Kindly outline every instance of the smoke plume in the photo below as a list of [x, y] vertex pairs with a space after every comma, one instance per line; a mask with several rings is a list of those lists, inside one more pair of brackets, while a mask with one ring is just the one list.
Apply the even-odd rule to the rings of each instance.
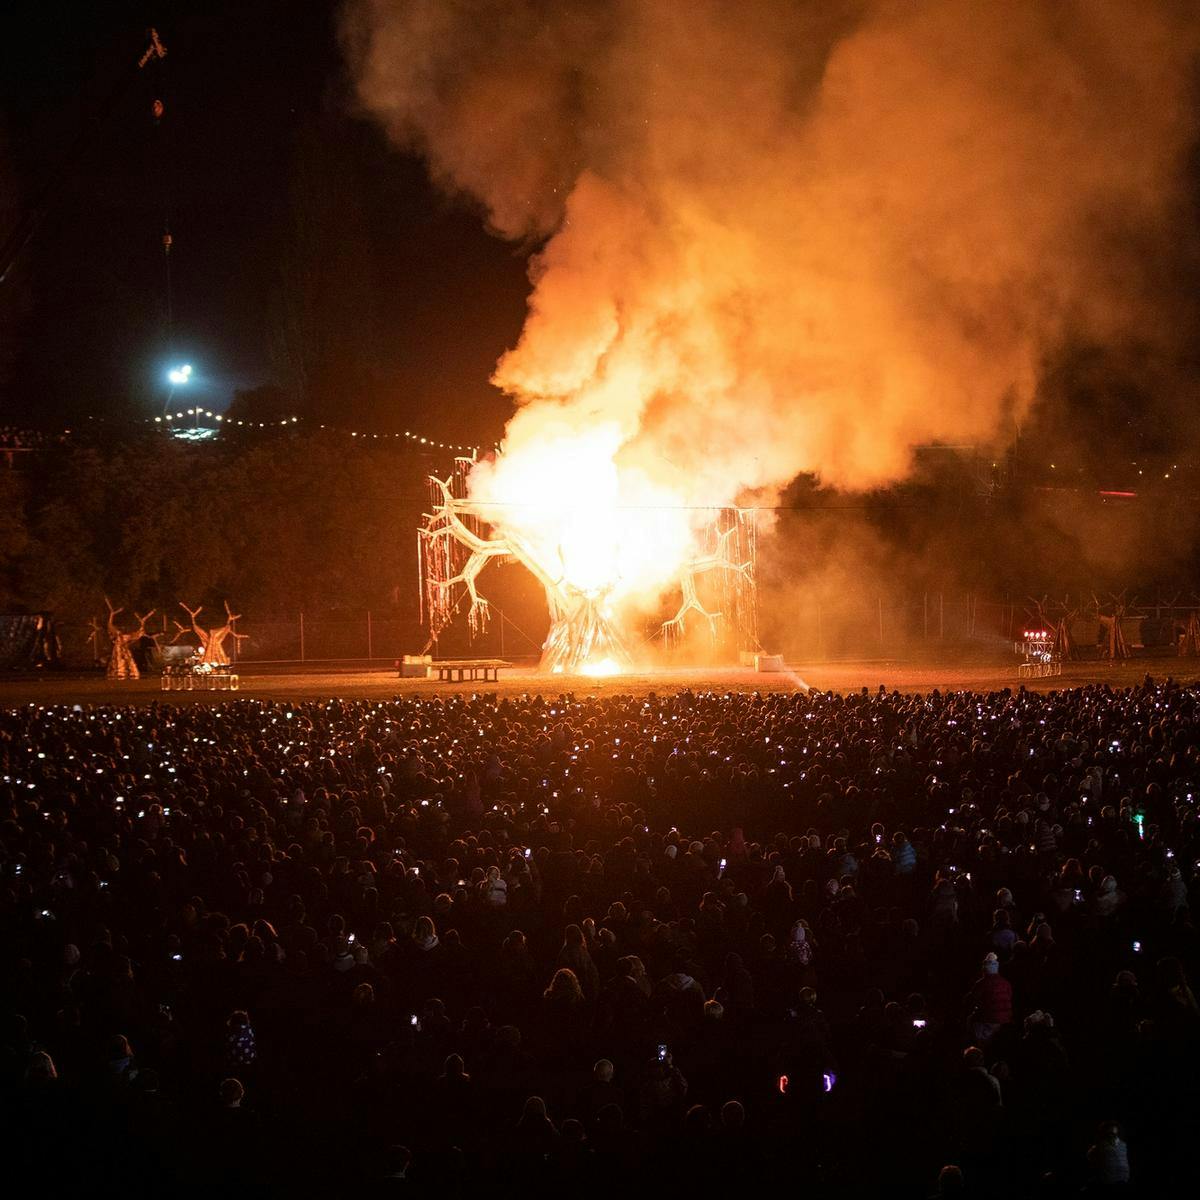
[[1180, 235], [1185, 160], [1194, 132], [1192, 84], [1199, 25], [1188, 5], [1145, 0], [979, 3], [962, 0], [622, 0], [576, 4], [547, 0], [358, 0], [347, 11], [345, 35], [362, 103], [401, 145], [419, 150], [446, 189], [474, 199], [497, 235], [534, 246], [528, 319], [519, 342], [499, 362], [494, 379], [519, 405], [505, 438], [508, 453], [562, 425], [598, 423], [615, 432], [622, 466], [662, 482], [694, 505], [773, 495], [800, 472], [816, 472], [825, 484], [863, 489], [903, 477], [915, 444], [989, 441], [1029, 409], [1045, 357], [1067, 338], [1148, 345], [1173, 336], [1170, 307], [1157, 297], [1155, 265], [1169, 262]]

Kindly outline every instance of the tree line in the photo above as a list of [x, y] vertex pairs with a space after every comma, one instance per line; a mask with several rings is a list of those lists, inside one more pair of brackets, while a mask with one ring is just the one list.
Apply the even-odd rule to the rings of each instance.
[[254, 439], [227, 436], [214, 443], [191, 444], [158, 434], [86, 443], [28, 457], [28, 467], [0, 471], [0, 602], [7, 611], [53, 611], [61, 618], [82, 618], [102, 609], [104, 595], [129, 608], [174, 608], [180, 599], [217, 606], [227, 596], [246, 612], [272, 613], [396, 607], [416, 608], [415, 531], [425, 496], [424, 478], [437, 465], [404, 448], [357, 443], [336, 434], [315, 432]]
[[[53, 611], [60, 620], [81, 620], [103, 611], [104, 596], [129, 609], [176, 610], [179, 601], [220, 607], [224, 598], [259, 618], [297, 613], [375, 612], [414, 622], [417, 615], [416, 532], [428, 503], [426, 476], [450, 466], [403, 443], [353, 438], [330, 430], [248, 433], [226, 429], [214, 443], [190, 443], [137, 427], [18, 457], [14, 469], [0, 469], [0, 611]], [[1190, 508], [1155, 494], [1109, 503], [1086, 488], [1071, 492], [1020, 488], [991, 496], [952, 472], [861, 497], [837, 496], [801, 479], [782, 499], [786, 509], [762, 516], [759, 561], [760, 609], [768, 626], [773, 609], [784, 619], [809, 594], [841, 597], [963, 589], [992, 597], [1160, 589], [1190, 597], [1200, 576], [1200, 530]], [[488, 575], [487, 592], [523, 620], [545, 617], [532, 582], [501, 572]]]

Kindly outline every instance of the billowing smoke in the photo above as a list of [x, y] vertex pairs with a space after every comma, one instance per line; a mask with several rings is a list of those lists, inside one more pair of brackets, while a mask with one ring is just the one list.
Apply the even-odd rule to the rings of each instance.
[[1194, 127], [1192, 84], [1198, 23], [1189, 5], [1142, 0], [975, 3], [964, 0], [609, 0], [353, 0], [345, 30], [361, 101], [399, 143], [419, 149], [444, 187], [478, 201], [497, 235], [535, 245], [529, 315], [519, 343], [500, 361], [494, 378], [519, 404], [505, 438], [509, 455], [565, 423], [599, 423], [618, 433], [620, 463], [699, 505], [773, 494], [800, 472], [817, 472], [826, 484], [863, 489], [904, 476], [914, 444], [990, 440], [1029, 408], [1044, 358], [1067, 338], [1148, 344], [1171, 336], [1171, 307], [1157, 298], [1153, 266], [1169, 261], [1181, 227], [1181, 175]]

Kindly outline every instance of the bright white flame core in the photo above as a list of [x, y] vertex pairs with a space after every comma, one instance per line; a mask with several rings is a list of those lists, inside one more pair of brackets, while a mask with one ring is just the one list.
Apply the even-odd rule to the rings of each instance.
[[677, 583], [680, 572], [694, 552], [695, 538], [691, 513], [681, 495], [666, 484], [650, 479], [642, 469], [620, 463], [622, 436], [619, 427], [611, 422], [573, 426], [563, 411], [558, 421], [541, 420], [522, 426], [496, 459], [478, 464], [469, 475], [470, 499], [480, 506], [481, 515], [501, 533], [516, 540], [548, 577], [592, 597], [603, 595], [607, 604], [616, 608], [632, 601], [652, 602]]
[[580, 673], [586, 676], [595, 677], [604, 677], [618, 674], [622, 671], [620, 665], [611, 658], [606, 658], [597, 662], [589, 662], [580, 668]]

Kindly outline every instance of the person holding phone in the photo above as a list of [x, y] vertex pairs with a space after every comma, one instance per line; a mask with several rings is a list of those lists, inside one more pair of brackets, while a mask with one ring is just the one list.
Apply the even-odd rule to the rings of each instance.
[[640, 1105], [643, 1128], [648, 1132], [662, 1134], [677, 1127], [682, 1117], [688, 1094], [688, 1081], [675, 1065], [669, 1045], [660, 1042], [656, 1047], [651, 1061], [648, 1066], [640, 1097]]

